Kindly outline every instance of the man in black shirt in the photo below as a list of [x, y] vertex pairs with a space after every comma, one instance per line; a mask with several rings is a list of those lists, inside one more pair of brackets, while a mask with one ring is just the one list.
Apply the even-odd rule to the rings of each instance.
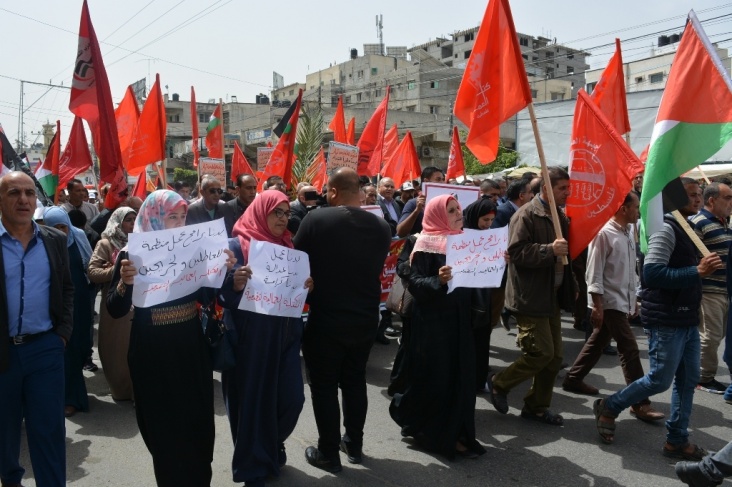
[[[359, 208], [359, 181], [356, 172], [351, 169], [344, 168], [335, 172], [328, 181], [327, 196], [329, 206], [310, 213], [303, 220], [294, 241], [295, 247], [309, 254], [311, 273], [315, 286], [308, 299], [310, 310], [302, 347], [319, 436], [318, 447], [307, 447], [305, 454], [307, 462], [318, 468], [334, 473], [341, 470], [339, 448], [345, 452], [350, 463], [360, 463], [367, 404], [365, 369], [379, 321], [379, 307], [381, 291], [380, 275], [390, 246], [391, 232], [386, 221]], [[345, 435], [340, 437], [340, 410], [338, 400], [338, 387], [342, 391]]]
[[[257, 180], [252, 176], [248, 174], [242, 174], [237, 177], [238, 196], [227, 203], [227, 204], [231, 209], [229, 216], [231, 219], [231, 228], [233, 228], [233, 224], [240, 218], [248, 206], [252, 203], [256, 196], [257, 192]], [[229, 224], [227, 222], [227, 228], [229, 228]]]

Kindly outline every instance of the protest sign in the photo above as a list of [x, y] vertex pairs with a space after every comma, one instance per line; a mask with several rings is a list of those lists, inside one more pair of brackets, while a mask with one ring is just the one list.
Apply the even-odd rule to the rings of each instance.
[[264, 171], [271, 156], [274, 151], [274, 147], [258, 147], [257, 150], [257, 166], [256, 171]]
[[392, 242], [384, 264], [380, 278], [381, 284], [381, 302], [385, 302], [392, 288], [393, 283], [396, 276], [396, 269], [398, 257], [401, 252], [406, 241], [406, 239], [401, 239]]
[[225, 276], [227, 256], [224, 250], [228, 248], [228, 240], [223, 218], [214, 221], [167, 230], [128, 234], [128, 248], [129, 258], [138, 271], [134, 279], [132, 302], [134, 306], [149, 307], [189, 295], [202, 287], [219, 288], [222, 284]]
[[360, 207], [360, 208], [381, 218], [384, 218], [384, 214], [380, 206], [378, 205], [364, 205]]
[[225, 163], [223, 159], [204, 158], [200, 158], [200, 171], [201, 175], [209, 175], [214, 177], [223, 184], [226, 180]]
[[475, 230], [469, 229], [458, 235], [448, 235], [447, 242], [446, 265], [452, 267], [452, 278], [448, 283], [448, 294], [458, 287], [471, 288], [499, 288], [506, 267], [505, 254], [508, 244], [508, 226], [496, 229], [484, 230]]
[[346, 167], [356, 170], [358, 162], [358, 147], [331, 141], [329, 144], [329, 148], [327, 164], [327, 174], [330, 175], [336, 170], [342, 167]]
[[422, 189], [426, 199], [426, 204], [435, 197], [444, 194], [451, 194], [456, 198], [462, 209], [464, 209], [470, 204], [476, 201], [480, 198], [480, 188], [473, 186], [464, 186], [436, 183], [424, 183]]
[[251, 239], [248, 260], [248, 264], [252, 271], [252, 275], [248, 281], [238, 308], [261, 314], [288, 317], [301, 317], [308, 291], [304, 286], [305, 282], [310, 275], [309, 259], [307, 253], [267, 242], [263, 242]]

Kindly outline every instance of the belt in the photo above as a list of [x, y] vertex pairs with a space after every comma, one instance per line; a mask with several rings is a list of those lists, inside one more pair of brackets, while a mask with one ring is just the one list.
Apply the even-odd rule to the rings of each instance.
[[50, 329], [45, 331], [37, 333], [29, 334], [22, 334], [14, 336], [9, 338], [10, 343], [16, 345], [20, 345], [29, 343], [53, 331], [54, 330]]

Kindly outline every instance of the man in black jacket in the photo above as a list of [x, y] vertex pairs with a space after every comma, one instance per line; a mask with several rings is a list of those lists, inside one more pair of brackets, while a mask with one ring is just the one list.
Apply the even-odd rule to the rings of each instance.
[[248, 174], [242, 174], [237, 177], [238, 196], [227, 203], [231, 210], [228, 217], [232, 220], [231, 227], [240, 218], [248, 207], [254, 200], [257, 194], [257, 180], [252, 176]]
[[66, 236], [55, 229], [37, 225], [32, 219], [36, 204], [36, 190], [32, 179], [21, 172], [11, 172], [0, 179], [0, 270], [4, 271], [0, 284], [0, 407], [0, 481], [3, 486], [20, 486], [24, 471], [19, 462], [22, 424], [24, 420], [36, 485], [63, 487], [66, 481], [64, 400], [64, 347], [72, 333], [73, 295]]
[[220, 218], [224, 218], [228, 237], [231, 237], [233, 225], [233, 219], [231, 216], [231, 209], [227, 204], [220, 201], [224, 191], [221, 187], [221, 183], [214, 176], [203, 176], [201, 183], [201, 194], [202, 198], [189, 206], [186, 218], [186, 225], [191, 225], [205, 222], [209, 222]]

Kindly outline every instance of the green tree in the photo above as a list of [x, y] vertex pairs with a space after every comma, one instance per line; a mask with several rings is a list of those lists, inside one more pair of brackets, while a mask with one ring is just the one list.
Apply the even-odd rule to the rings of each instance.
[[297, 136], [295, 150], [297, 158], [293, 167], [293, 173], [298, 181], [304, 181], [307, 168], [315, 157], [323, 144], [324, 136], [323, 132], [324, 122], [323, 113], [318, 105], [313, 105], [303, 104], [303, 108], [298, 123]]
[[173, 174], [173, 182], [180, 181], [184, 181], [188, 182], [191, 186], [191, 188], [195, 187], [198, 181], [198, 175], [197, 171], [189, 169], [181, 168], [175, 168]]
[[[498, 154], [495, 161], [486, 165], [481, 164], [477, 158], [468, 148], [465, 144], [461, 144], [466, 173], [469, 175], [491, 173], [501, 171], [509, 168], [516, 167], [519, 163], [519, 155], [516, 151], [505, 148], [503, 144], [499, 144]], [[460, 137], [464, 141], [468, 133], [461, 130]]]

